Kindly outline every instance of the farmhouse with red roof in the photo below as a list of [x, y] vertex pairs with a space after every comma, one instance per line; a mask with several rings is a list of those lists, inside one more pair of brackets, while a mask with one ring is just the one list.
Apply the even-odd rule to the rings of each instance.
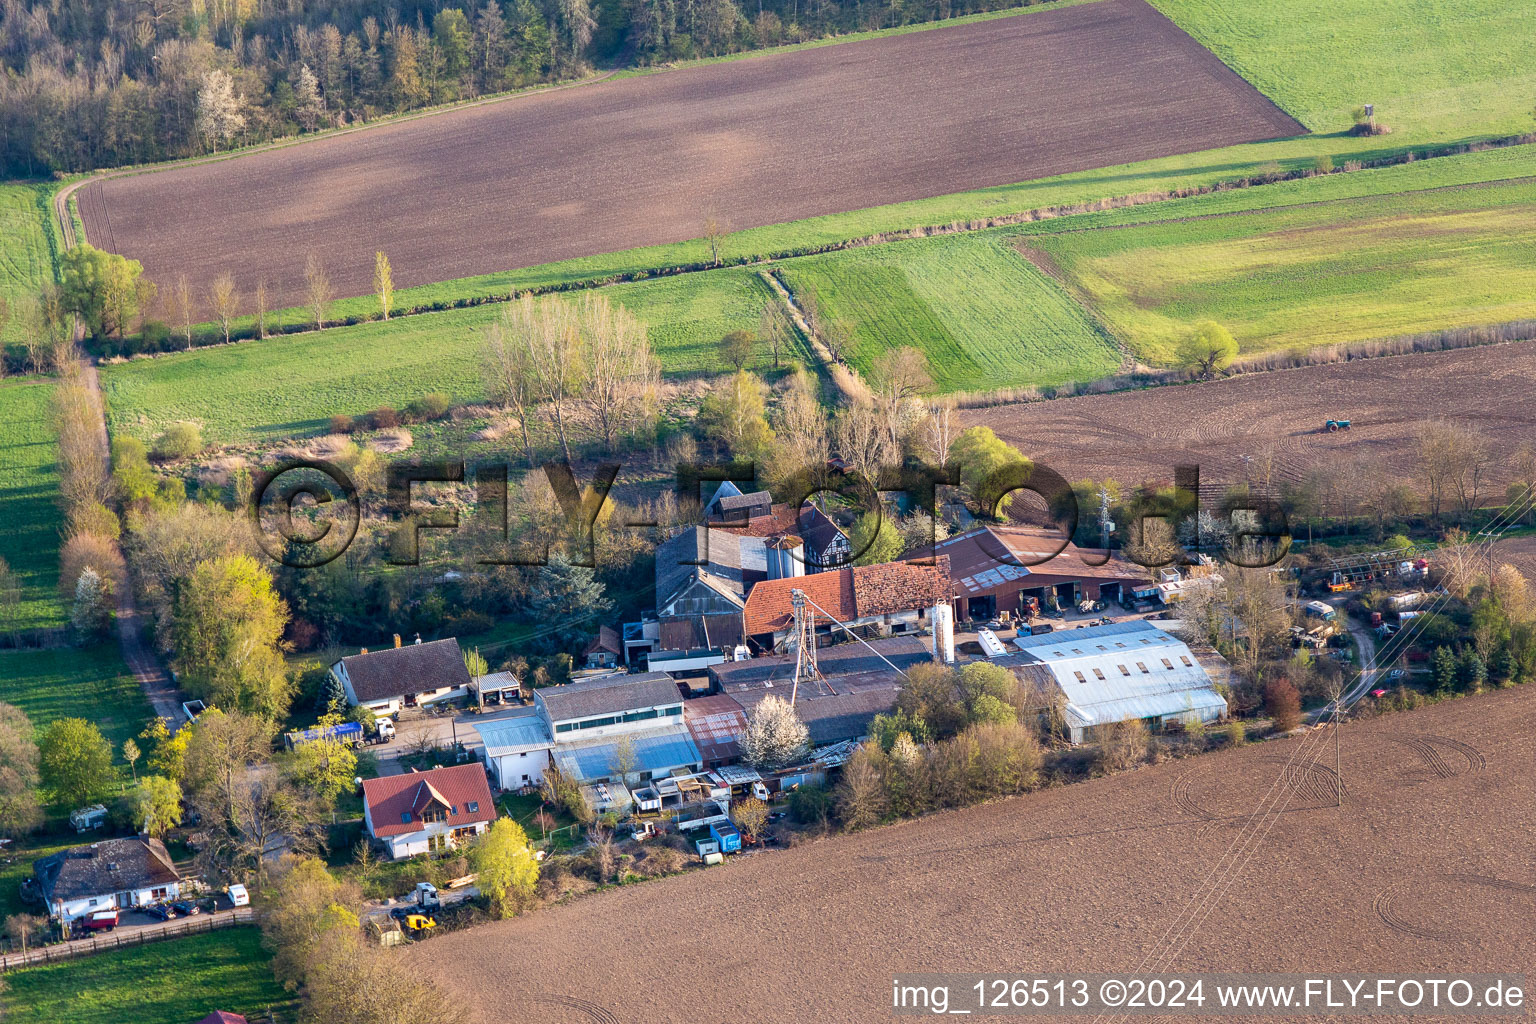
[[483, 766], [474, 763], [365, 780], [363, 786], [365, 824], [370, 835], [382, 843], [393, 860], [453, 848], [483, 833], [497, 816]]

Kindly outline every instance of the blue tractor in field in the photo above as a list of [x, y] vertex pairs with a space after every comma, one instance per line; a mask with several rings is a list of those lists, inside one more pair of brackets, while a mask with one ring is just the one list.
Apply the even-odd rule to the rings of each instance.
[[1329, 432], [1348, 431], [1351, 427], [1351, 421], [1347, 419], [1330, 419], [1325, 422], [1323, 432]]

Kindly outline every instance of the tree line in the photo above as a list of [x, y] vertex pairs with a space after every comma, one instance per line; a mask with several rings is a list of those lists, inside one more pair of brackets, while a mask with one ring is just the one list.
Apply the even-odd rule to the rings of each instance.
[[448, 8], [421, 0], [353, 0], [340, 4], [300, 0], [209, 3], [196, 0], [86, 0], [66, 4], [4, 0], [0, 6], [0, 175], [26, 177], [187, 157], [582, 75], [594, 66], [644, 65], [727, 53], [1018, 5], [1007, 0], [894, 0], [880, 4], [859, 0], [497, 0]]

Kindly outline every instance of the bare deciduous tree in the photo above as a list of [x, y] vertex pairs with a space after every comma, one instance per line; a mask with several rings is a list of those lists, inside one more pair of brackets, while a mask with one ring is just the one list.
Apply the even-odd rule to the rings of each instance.
[[810, 473], [813, 479], [821, 479], [831, 453], [827, 419], [818, 399], [816, 380], [803, 368], [798, 368], [788, 380], [775, 410], [773, 423], [778, 443], [773, 446], [769, 460], [768, 475], [773, 480], [786, 481], [793, 476]]
[[[571, 460], [567, 423], [569, 409], [586, 374], [582, 361], [582, 333], [579, 318], [574, 306], [558, 298], [537, 299], [526, 293], [520, 300], [508, 304], [499, 321], [502, 351], [510, 358], [516, 353], [517, 365], [508, 368], [530, 374], [531, 390], [529, 405], [540, 404], [545, 407], [559, 439], [565, 460]], [[503, 401], [512, 401], [511, 392], [502, 391]], [[526, 357], [519, 353], [526, 349]]]
[[619, 434], [641, 420], [655, 408], [660, 380], [660, 365], [650, 346], [646, 326], [624, 307], [614, 305], [603, 295], [589, 290], [583, 294], [578, 304], [580, 367], [584, 371], [578, 391], [579, 400], [587, 408], [597, 424], [609, 451], [615, 451]]
[[1431, 514], [1438, 518], [1447, 502], [1454, 503], [1458, 512], [1467, 513], [1479, 505], [1487, 473], [1493, 462], [1488, 444], [1481, 435], [1459, 424], [1436, 420], [1425, 424], [1418, 437], [1418, 454]]
[[949, 450], [957, 433], [954, 415], [954, 405], [950, 402], [936, 402], [929, 407], [923, 430], [923, 451], [932, 458], [934, 465], [940, 468], [946, 467], [949, 459]]
[[178, 316], [182, 330], [185, 346], [188, 351], [192, 348], [192, 292], [187, 278], [184, 274], [179, 277], [175, 291], [175, 298]]
[[265, 279], [258, 279], [254, 292], [255, 318], [255, 331], [257, 339], [265, 339], [267, 335], [267, 327], [268, 299]]
[[833, 423], [833, 433], [836, 449], [854, 475], [873, 486], [882, 468], [896, 464], [900, 458], [900, 452], [891, 445], [883, 418], [875, 408], [866, 401], [853, 404], [839, 412]]
[[483, 368], [489, 394], [517, 418], [529, 468], [535, 468], [536, 461], [531, 439], [530, 420], [540, 395], [538, 371], [531, 342], [532, 334], [524, 322], [527, 301], [507, 304], [498, 319], [490, 324], [486, 331]]
[[215, 278], [209, 288], [209, 303], [226, 343], [230, 342], [231, 324], [236, 314], [240, 298], [233, 275], [226, 271]]
[[388, 321], [391, 311], [394, 288], [391, 264], [386, 254], [380, 250], [375, 253], [374, 288], [380, 305], [381, 319]]
[[720, 266], [722, 259], [722, 244], [725, 231], [720, 220], [712, 209], [706, 213], [703, 228], [704, 237], [709, 247], [711, 261], [714, 266]]
[[876, 359], [872, 368], [871, 381], [891, 445], [899, 448], [904, 432], [904, 425], [913, 402], [933, 387], [933, 381], [929, 371], [926, 357], [914, 347], [904, 346], [897, 349], [884, 352]]
[[317, 330], [324, 330], [327, 309], [333, 294], [332, 286], [317, 254], [312, 252], [306, 257], [305, 272], [306, 294], [312, 322]]
[[793, 329], [786, 313], [777, 300], [771, 300], [763, 305], [760, 313], [758, 334], [760, 339], [771, 347], [775, 369], [779, 368], [782, 349], [788, 346]]

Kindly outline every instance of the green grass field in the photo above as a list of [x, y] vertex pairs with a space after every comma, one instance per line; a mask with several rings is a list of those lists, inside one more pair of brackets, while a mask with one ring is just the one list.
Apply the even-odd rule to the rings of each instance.
[[8, 972], [8, 989], [1, 998], [10, 1024], [85, 1024], [189, 1024], [218, 1009], [239, 1013], [253, 1021], [264, 1020], [269, 1006], [287, 1018], [293, 999], [274, 980], [255, 928], [239, 927]]
[[1167, 363], [1177, 341], [1194, 320], [1213, 319], [1229, 327], [1245, 353], [1308, 347], [1536, 316], [1536, 184], [1529, 180], [1344, 200], [1095, 231], [1039, 235], [1029, 240], [1059, 265], [1071, 288], [1146, 363]]
[[95, 723], [118, 750], [123, 740], [137, 735], [154, 716], [137, 682], [129, 672], [113, 641], [86, 648], [0, 651], [0, 701], [15, 705], [26, 713], [35, 728], [60, 718], [79, 716]]
[[[13, 311], [19, 299], [36, 294], [42, 286], [55, 280], [54, 241], [49, 200], [54, 186], [35, 184], [0, 184], [0, 299], [4, 299]], [[14, 314], [6, 324], [0, 324], [0, 343], [19, 340], [21, 333]]]
[[[170, 422], [189, 419], [203, 424], [205, 438], [214, 443], [266, 441], [321, 431], [332, 413], [357, 414], [384, 405], [400, 406], [427, 392], [442, 391], [458, 402], [478, 400], [483, 395], [480, 356], [484, 327], [499, 315], [500, 306], [479, 307], [330, 329], [319, 333], [196, 350], [102, 367], [101, 375], [113, 429], [149, 438]], [[648, 323], [650, 340], [667, 374], [694, 374], [721, 370], [713, 346], [722, 334], [737, 327], [756, 330], [761, 309], [772, 295], [751, 268], [730, 268], [613, 286], [603, 293]], [[759, 369], [768, 366], [771, 355], [758, 354]]]
[[1536, 38], [1536, 5], [1498, 0], [1272, 0], [1151, 0], [1152, 4], [1313, 132], [1331, 132], [1349, 128], [1353, 108], [1374, 102], [1380, 120], [1398, 131], [1453, 139], [1485, 131], [1519, 132], [1532, 130], [1531, 108], [1536, 101], [1536, 64], [1530, 60], [1531, 39]]
[[49, 401], [53, 385], [51, 380], [16, 380], [0, 382], [0, 509], [0, 555], [20, 578], [23, 589], [17, 628], [32, 629], [64, 625], [68, 615], [57, 594], [59, 531], [57, 456], [54, 436], [49, 424]]
[[783, 279], [797, 292], [814, 287], [823, 313], [847, 322], [854, 331], [846, 359], [867, 377], [881, 353], [907, 344], [925, 352], [938, 392], [978, 390], [1090, 380], [1113, 372], [1120, 363], [1120, 352], [1056, 283], [1031, 265], [994, 233], [912, 240], [787, 261], [780, 266]]

